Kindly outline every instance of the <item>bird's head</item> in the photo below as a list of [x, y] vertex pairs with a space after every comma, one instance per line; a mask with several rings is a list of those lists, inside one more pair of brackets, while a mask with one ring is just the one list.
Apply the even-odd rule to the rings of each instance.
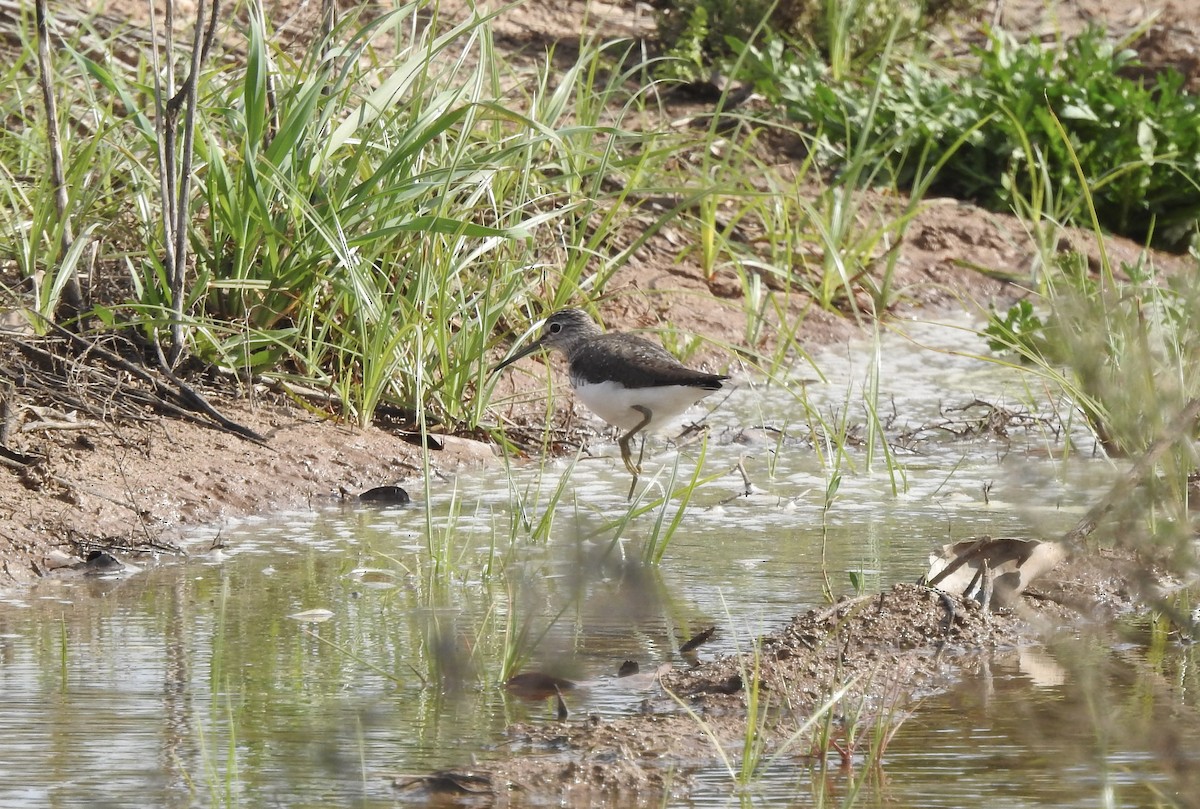
[[494, 367], [493, 372], [497, 372], [520, 359], [542, 349], [557, 350], [568, 356], [576, 345], [602, 333], [598, 326], [586, 312], [578, 309], [564, 309], [551, 314], [545, 321], [538, 339], [523, 348]]

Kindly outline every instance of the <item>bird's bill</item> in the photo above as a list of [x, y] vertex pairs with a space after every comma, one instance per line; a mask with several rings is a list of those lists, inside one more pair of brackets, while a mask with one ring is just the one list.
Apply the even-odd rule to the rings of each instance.
[[539, 339], [528, 345], [519, 351], [496, 365], [492, 368], [491, 373], [496, 373], [519, 360], [541, 349], [543, 341]]

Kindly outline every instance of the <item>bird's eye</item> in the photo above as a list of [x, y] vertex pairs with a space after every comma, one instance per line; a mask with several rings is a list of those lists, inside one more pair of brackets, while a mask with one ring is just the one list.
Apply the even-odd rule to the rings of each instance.
[[554, 334], [560, 333], [562, 329], [562, 325], [558, 323], [551, 323], [548, 328], [549, 333]]

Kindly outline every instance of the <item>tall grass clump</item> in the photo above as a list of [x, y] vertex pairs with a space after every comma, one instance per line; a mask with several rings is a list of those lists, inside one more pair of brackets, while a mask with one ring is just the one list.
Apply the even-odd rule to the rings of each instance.
[[[353, 14], [297, 51], [278, 45], [261, 3], [251, 2], [237, 33], [222, 19], [216, 39], [244, 47], [244, 60], [209, 60], [195, 75], [193, 115], [164, 125], [154, 114], [156, 64], [145, 54], [132, 68], [71, 40], [59, 51], [63, 118], [100, 122], [69, 133], [64, 145], [78, 258], [90, 238], [99, 246], [106, 290], [89, 312], [102, 328], [135, 329], [152, 343], [177, 330], [188, 355], [244, 377], [273, 379], [344, 418], [366, 424], [383, 403], [398, 407], [421, 426], [473, 427], [481, 420], [488, 382], [483, 359], [507, 312], [603, 294], [606, 282], [641, 243], [613, 250], [622, 201], [655, 178], [674, 150], [652, 134], [623, 129], [623, 120], [644, 106], [644, 93], [632, 88], [645, 71], [628, 43], [582, 44], [577, 62], [562, 74], [549, 57], [532, 74], [513, 74], [492, 45], [489, 13], [478, 11], [449, 23], [427, 4], [412, 2], [373, 18]], [[28, 126], [0, 137], [0, 170], [9, 176], [0, 225], [11, 234], [19, 276], [44, 283], [37, 310], [49, 314], [62, 285], [43, 271], [63, 266], [52, 189], [36, 168], [45, 160], [38, 107], [29, 100], [34, 46], [30, 35], [11, 74], [23, 88], [5, 111]], [[181, 144], [193, 133], [190, 183], [162, 183], [159, 153], [167, 133]], [[175, 268], [162, 221], [183, 218], [186, 266]], [[182, 190], [183, 200], [163, 191], [167, 184]]]
[[[78, 289], [78, 277], [89, 281], [98, 245], [122, 228], [123, 189], [116, 166], [124, 145], [117, 124], [119, 103], [84, 80], [76, 65], [61, 54], [78, 49], [87, 32], [74, 28], [67, 39], [48, 42], [43, 62], [48, 74], [51, 105], [43, 103], [39, 79], [39, 40], [30, 5], [21, 3], [0, 73], [0, 82], [8, 90], [0, 95], [0, 112], [8, 123], [0, 132], [0, 261], [5, 262], [0, 274], [6, 305], [16, 307], [21, 284], [30, 290], [19, 301], [30, 326], [41, 333], [61, 313], [74, 318], [85, 305], [86, 289]], [[61, 177], [55, 177], [51, 152], [61, 154]], [[56, 97], [63, 86], [73, 88], [68, 100]], [[47, 116], [51, 111], [56, 116], [52, 124]]]
[[[487, 28], [477, 16], [438, 34], [438, 25], [419, 23], [414, 3], [357, 28], [346, 22], [332, 34], [345, 39], [337, 48], [313, 45], [298, 64], [268, 47], [262, 23], [250, 26], [247, 68], [231, 76], [211, 75], [201, 152], [207, 166], [199, 184], [209, 217], [193, 232], [197, 271], [190, 295], [203, 314], [194, 349], [209, 360], [250, 373], [265, 371], [331, 392], [350, 418], [365, 424], [384, 399], [410, 406], [418, 418], [473, 421], [464, 410], [467, 389], [479, 385], [478, 360], [503, 305], [520, 287], [524, 242], [542, 219], [509, 191], [543, 136], [527, 137], [521, 119], [490, 102], [492, 53]], [[486, 126], [493, 118], [508, 119], [515, 132], [509, 143], [494, 140]], [[395, 55], [383, 57], [374, 42], [386, 32], [398, 37]]]

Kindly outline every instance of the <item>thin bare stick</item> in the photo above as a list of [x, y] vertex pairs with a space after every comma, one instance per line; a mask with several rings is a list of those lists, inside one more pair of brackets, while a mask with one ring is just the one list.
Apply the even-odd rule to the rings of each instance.
[[[177, 218], [173, 226], [173, 233], [175, 241], [173, 273], [170, 277], [172, 308], [170, 359], [172, 363], [178, 360], [183, 348], [183, 308], [186, 268], [188, 223], [190, 208], [189, 202], [194, 139], [194, 127], [198, 88], [198, 76], [204, 55], [202, 45], [205, 28], [205, 4], [201, 1], [197, 6], [190, 73], [180, 93], [186, 90], [186, 100], [184, 108], [183, 145], [180, 157], [178, 199], [175, 212]], [[214, 19], [219, 0], [213, 0]], [[173, 113], [169, 118], [173, 126], [175, 118]]]
[[322, 0], [321, 17], [321, 28], [320, 30], [322, 42], [323, 56], [327, 57], [332, 48], [331, 36], [337, 24], [337, 6], [335, 0]]
[[[46, 0], [36, 0], [35, 7], [38, 48], [39, 78], [47, 120], [46, 128], [50, 160], [51, 179], [54, 186], [56, 211], [61, 225], [61, 234], [59, 260], [65, 258], [74, 239], [68, 213], [68, 198], [65, 176], [56, 102], [53, 91], [53, 85], [46, 4]], [[73, 269], [63, 288], [60, 314], [70, 321], [77, 318], [85, 308], [77, 274]]]
[[[166, 30], [165, 60], [159, 60], [157, 46], [152, 53], [155, 75], [156, 131], [158, 138], [160, 192], [163, 200], [163, 262], [168, 280], [172, 314], [169, 356], [172, 363], [177, 361], [183, 350], [183, 310], [186, 275], [191, 176], [194, 153], [195, 119], [198, 95], [199, 73], [215, 39], [215, 30], [220, 11], [220, 0], [212, 0], [210, 13], [203, 1], [197, 5], [189, 73], [176, 92], [174, 81], [174, 1], [165, 0]], [[178, 120], [183, 111], [182, 146], [178, 144], [179, 131]], [[151, 29], [155, 28], [153, 6], [151, 10]]]
[[92, 341], [68, 331], [53, 323], [49, 323], [50, 330], [60, 334], [79, 348], [100, 358], [107, 364], [147, 383], [154, 391], [163, 405], [170, 405], [169, 398], [178, 401], [186, 410], [205, 414], [221, 428], [263, 445], [267, 443], [266, 439], [258, 433], [227, 418], [213, 407], [206, 399], [171, 372], [161, 352], [161, 347], [155, 342], [154, 347], [159, 354], [159, 364], [165, 376], [176, 386], [173, 390], [145, 368], [130, 362]]
[[177, 219], [175, 209], [175, 198], [174, 147], [175, 133], [167, 111], [167, 100], [174, 96], [174, 42], [173, 33], [174, 5], [173, 0], [165, 0], [164, 56], [160, 60], [159, 40], [156, 29], [156, 16], [153, 0], [150, 0], [149, 18], [152, 37], [151, 60], [154, 78], [155, 126], [159, 181], [159, 190], [163, 211], [163, 234], [162, 259], [167, 279], [173, 279], [176, 274], [175, 241], [171, 231]]

